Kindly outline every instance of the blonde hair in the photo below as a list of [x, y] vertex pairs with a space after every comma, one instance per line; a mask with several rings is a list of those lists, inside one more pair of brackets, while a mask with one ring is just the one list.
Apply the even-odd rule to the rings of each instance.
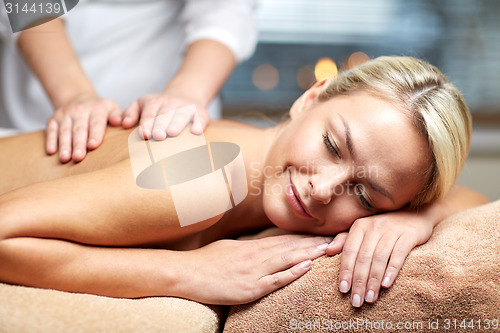
[[430, 166], [424, 175], [425, 182], [423, 188], [410, 203], [413, 208], [443, 197], [453, 186], [460, 173], [468, 154], [472, 129], [472, 119], [468, 108], [461, 93], [436, 67], [416, 58], [415, 57], [380, 57], [341, 73], [329, 85], [319, 96], [320, 102], [338, 95], [347, 95], [359, 92], [366, 92], [375, 97], [380, 98], [395, 104], [410, 116], [418, 130], [427, 138], [432, 157]]

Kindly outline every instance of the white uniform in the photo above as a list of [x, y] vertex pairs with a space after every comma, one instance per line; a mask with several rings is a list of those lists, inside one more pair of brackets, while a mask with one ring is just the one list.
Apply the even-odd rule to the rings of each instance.
[[[252, 55], [257, 39], [257, 30], [253, 15], [254, 0], [81, 0], [77, 6], [62, 17], [65, 21], [67, 33], [85, 71], [100, 96], [114, 99], [123, 109], [133, 101], [147, 94], [161, 92], [180, 66], [186, 46], [194, 41], [202, 39], [211, 39], [221, 42], [230, 48], [239, 62]], [[8, 21], [4, 6], [1, 6], [0, 31], [3, 43], [2, 51], [0, 101], [11, 122], [16, 128], [26, 131], [42, 129], [53, 112], [53, 108], [41, 85], [23, 60], [16, 46], [16, 40], [19, 33], [12, 34]], [[0, 127], [6, 126], [0, 123]]]

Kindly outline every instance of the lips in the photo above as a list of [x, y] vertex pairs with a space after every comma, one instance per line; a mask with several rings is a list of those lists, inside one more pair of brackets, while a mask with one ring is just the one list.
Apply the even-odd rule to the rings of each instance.
[[291, 173], [289, 176], [288, 183], [286, 187], [286, 198], [291, 207], [295, 214], [299, 215], [300, 216], [308, 218], [312, 218], [312, 217], [308, 212], [305, 207], [300, 198], [300, 194], [299, 193], [295, 187], [291, 179]]

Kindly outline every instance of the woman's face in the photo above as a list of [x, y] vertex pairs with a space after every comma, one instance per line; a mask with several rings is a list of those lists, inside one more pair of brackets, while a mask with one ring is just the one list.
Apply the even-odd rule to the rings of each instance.
[[281, 228], [294, 231], [327, 235], [347, 230], [356, 219], [380, 212], [395, 210], [405, 206], [422, 188], [423, 174], [428, 168], [430, 157], [427, 141], [417, 130], [405, 114], [389, 103], [365, 93], [337, 97], [325, 102], [317, 103], [317, 94], [321, 87], [319, 83], [295, 103], [290, 112], [291, 119], [282, 129], [268, 155], [264, 171], [263, 203], [265, 212], [274, 224]]

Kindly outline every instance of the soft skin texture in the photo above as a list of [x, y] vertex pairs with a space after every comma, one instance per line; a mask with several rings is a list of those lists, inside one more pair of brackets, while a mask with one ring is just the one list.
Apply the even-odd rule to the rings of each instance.
[[[404, 117], [399, 117], [394, 108], [365, 94], [346, 96], [321, 103], [317, 101], [318, 92], [324, 89], [324, 81], [309, 90], [291, 107], [291, 120], [266, 130], [230, 121], [213, 122], [205, 133], [207, 141], [229, 141], [240, 145], [245, 162], [250, 193], [242, 203], [224, 214], [187, 227], [179, 226], [169, 191], [147, 190], [135, 186], [128, 157], [127, 140], [130, 131], [108, 129], [104, 145], [80, 163], [61, 165], [55, 157], [44, 156], [41, 146], [44, 133], [38, 132], [0, 141], [0, 155], [11, 157], [0, 161], [1, 174], [6, 176], [0, 186], [0, 280], [12, 283], [118, 297], [177, 296], [212, 304], [234, 304], [250, 302], [302, 276], [310, 267], [310, 261], [326, 253], [332, 255], [346, 249], [340, 279], [353, 287], [352, 304], [359, 307], [368, 291], [378, 292], [383, 271], [393, 280], [410, 249], [428, 239], [433, 226], [451, 213], [486, 202], [483, 197], [471, 191], [459, 189], [442, 200], [423, 208], [420, 212], [409, 211], [383, 212], [404, 206], [419, 189], [418, 177], [409, 173], [415, 181], [407, 181], [405, 190], [393, 186], [394, 180], [381, 171], [379, 181], [394, 197], [394, 203], [373, 192], [373, 188], [361, 188], [376, 210], [365, 209], [358, 195], [325, 197], [325, 188], [343, 184], [346, 178], [325, 179], [315, 168], [305, 169], [312, 164], [340, 170], [353, 164], [343, 144], [342, 130], [337, 117], [342, 113], [351, 128], [352, 141], [356, 154], [355, 165], [375, 165], [390, 168], [399, 178], [401, 170], [411, 171], [422, 166], [415, 154], [402, 159], [397, 155], [375, 156], [363, 143], [376, 142], [384, 152], [384, 136], [390, 132], [392, 141], [416, 140], [406, 143], [414, 150], [424, 149], [425, 143], [414, 136]], [[328, 236], [352, 228], [348, 236], [341, 233], [327, 249], [330, 238], [296, 235], [251, 241], [220, 240], [272, 226], [273, 222], [284, 229]], [[310, 214], [323, 220], [318, 224], [313, 218], [305, 219], [297, 201], [290, 200], [290, 188], [282, 175], [265, 175], [263, 166], [279, 167], [291, 165], [305, 173], [293, 178], [300, 191], [310, 191], [310, 198], [299, 192]], [[334, 157], [326, 147], [323, 135], [328, 120], [337, 125], [330, 132], [347, 164]], [[375, 114], [365, 114], [365, 107], [376, 108], [380, 116], [406, 129], [376, 131]], [[278, 182], [283, 190], [264, 194], [266, 182]], [[308, 124], [307, 135], [294, 131], [304, 123]], [[302, 139], [298, 142], [286, 137], [293, 134]], [[325, 217], [342, 211], [334, 220]]]
[[[144, 137], [162, 140], [168, 135], [175, 136], [190, 123], [192, 132], [196, 134], [201, 134], [209, 122], [209, 115], [206, 108], [216, 95], [236, 65], [236, 60], [231, 50], [220, 42], [209, 40], [199, 40], [194, 42], [187, 48], [181, 68], [162, 92], [154, 92], [135, 101], [126, 110], [122, 110], [115, 101], [97, 94], [92, 83], [86, 75], [68, 38], [62, 19], [56, 19], [40, 26], [21, 32], [18, 41], [18, 47], [26, 62], [42, 84], [54, 107], [55, 112], [47, 123], [46, 152], [51, 155], [59, 152], [60, 162], [67, 162], [72, 159], [77, 162], [84, 159], [88, 150], [95, 149], [101, 145], [108, 122], [114, 126], [123, 125], [124, 128], [130, 128], [139, 122], [144, 128]], [[181, 107], [196, 104], [197, 112], [189, 112]]]
[[[291, 109], [291, 121], [280, 134], [268, 155], [265, 167], [271, 177], [266, 177], [264, 185], [265, 192], [264, 207], [266, 214], [277, 226], [298, 232], [313, 232], [319, 234], [335, 234], [348, 228], [354, 220], [370, 214], [399, 209], [405, 205], [421, 190], [423, 178], [418, 176], [421, 170], [425, 169], [429, 161], [427, 144], [403, 113], [385, 101], [363, 94], [352, 96], [340, 96], [329, 101], [312, 106], [323, 83], [305, 94]], [[283, 189], [282, 193], [291, 185], [309, 216], [298, 216], [289, 211], [286, 197], [274, 195], [277, 188]]]

